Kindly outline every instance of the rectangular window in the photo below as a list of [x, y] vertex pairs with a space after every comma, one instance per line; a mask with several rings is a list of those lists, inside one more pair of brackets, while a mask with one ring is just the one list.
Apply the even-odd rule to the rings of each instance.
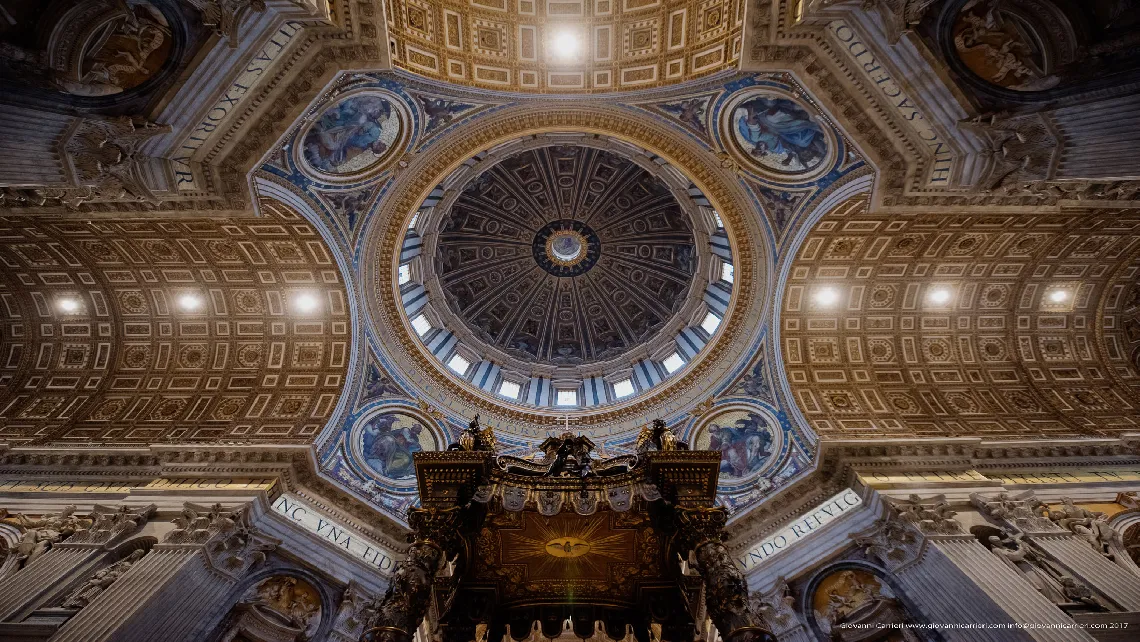
[[576, 390], [558, 390], [556, 397], [556, 405], [561, 406], [574, 406], [578, 405], [577, 392]]
[[708, 312], [703, 320], [700, 327], [705, 330], [705, 332], [711, 336], [717, 329], [721, 321], [721, 318], [711, 312]]
[[460, 375], [465, 375], [471, 363], [459, 354], [455, 354], [447, 363], [448, 367]]
[[521, 391], [521, 386], [515, 382], [504, 380], [500, 383], [499, 394], [504, 397], [517, 400]]
[[403, 285], [409, 282], [411, 278], [410, 264], [404, 264], [399, 266], [398, 281], [399, 285]]
[[412, 218], [408, 226], [409, 231], [410, 230], [414, 229], [418, 221], [419, 213], [418, 211]]
[[679, 353], [674, 352], [661, 363], [670, 375], [680, 369], [686, 363]]
[[411, 321], [412, 325], [418, 336], [422, 337], [432, 329], [432, 325], [425, 315], [420, 314]]
[[713, 210], [712, 213], [718, 228], [722, 228], [724, 227], [722, 219], [717, 211]]
[[722, 262], [721, 275], [721, 279], [729, 283], [733, 283], [734, 277], [734, 269], [732, 264], [727, 262]]
[[632, 395], [635, 391], [632, 380], [628, 379], [624, 379], [614, 384], [614, 389], [615, 397], [619, 399]]

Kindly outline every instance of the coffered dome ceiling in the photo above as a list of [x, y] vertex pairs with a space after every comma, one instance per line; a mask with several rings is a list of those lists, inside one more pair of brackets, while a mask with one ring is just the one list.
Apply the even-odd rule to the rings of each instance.
[[587, 364], [617, 358], [654, 337], [682, 308], [691, 289], [697, 261], [692, 223], [666, 184], [632, 161], [607, 151], [584, 147], [556, 146], [524, 151], [510, 156], [471, 179], [440, 223], [433, 267], [451, 313], [494, 352], [502, 357], [558, 366]]

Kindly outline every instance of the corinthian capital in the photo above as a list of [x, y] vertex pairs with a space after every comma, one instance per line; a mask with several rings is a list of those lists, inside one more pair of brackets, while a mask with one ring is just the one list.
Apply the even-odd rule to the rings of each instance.
[[209, 566], [216, 571], [233, 579], [238, 579], [251, 569], [265, 560], [265, 553], [274, 549], [280, 544], [280, 540], [265, 535], [250, 522], [248, 509], [242, 508], [236, 509], [226, 508], [219, 504], [209, 507], [186, 503], [181, 516], [174, 520], [176, 528], [168, 534], [164, 544], [179, 545], [202, 545]]

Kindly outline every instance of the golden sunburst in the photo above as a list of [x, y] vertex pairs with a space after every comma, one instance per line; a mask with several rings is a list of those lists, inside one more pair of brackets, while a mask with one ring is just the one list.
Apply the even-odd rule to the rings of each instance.
[[609, 531], [606, 523], [607, 517], [602, 514], [583, 521], [552, 520], [548, 523], [537, 519], [532, 522], [534, 537], [513, 533], [505, 534], [513, 557], [505, 562], [525, 562], [530, 564], [538, 576], [554, 576], [571, 579], [589, 576], [604, 577], [608, 560], [619, 561], [632, 552], [629, 545], [629, 533], [615, 533], [598, 537], [600, 531]]

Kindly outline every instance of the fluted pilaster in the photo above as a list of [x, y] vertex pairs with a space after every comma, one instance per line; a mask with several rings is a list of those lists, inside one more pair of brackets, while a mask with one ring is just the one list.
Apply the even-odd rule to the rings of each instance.
[[58, 544], [50, 550], [30, 562], [27, 566], [0, 582], [0, 621], [7, 620], [27, 604], [53, 589], [58, 588], [59, 583], [77, 568], [86, 564], [97, 556], [103, 554], [101, 548], [94, 546], [68, 546], [64, 544]]
[[[939, 542], [935, 541], [925, 552], [920, 561], [897, 572], [894, 577], [907, 597], [917, 606], [926, 620], [932, 623], [972, 623], [1002, 625], [1015, 623], [1014, 619], [985, 592], [974, 579], [967, 576], [942, 550]], [[1034, 639], [1023, 630], [996, 628], [990, 629], [938, 629], [946, 642], [1011, 642]]]
[[201, 549], [168, 548], [158, 545], [123, 576], [64, 625], [56, 636], [53, 642], [95, 642], [112, 639], [124, 642], [146, 642], [156, 640], [174, 642], [198, 640], [204, 626], [210, 622], [209, 612], [225, 608], [219, 603], [228, 593], [233, 580], [208, 570]]
[[1033, 536], [1033, 541], [1044, 549], [1047, 553], [1066, 567], [1083, 583], [1096, 589], [1128, 611], [1140, 611], [1140, 580], [1123, 567], [1109, 560], [1092, 548], [1086, 540], [1070, 535]]
[[1039, 628], [1020, 630], [1030, 638], [1042, 642], [1093, 642], [1094, 638], [1080, 628], [1060, 609], [1042, 595], [1030, 584], [998, 559], [979, 542], [972, 539], [949, 539], [933, 543], [955, 566], [973, 582], [1016, 623], [1040, 625], [1057, 625], [1058, 628]]

